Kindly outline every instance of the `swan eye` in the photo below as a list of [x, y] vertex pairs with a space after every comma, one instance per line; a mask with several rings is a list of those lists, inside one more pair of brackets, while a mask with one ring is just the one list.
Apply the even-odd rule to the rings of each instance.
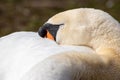
[[47, 23], [45, 24], [40, 28], [38, 32], [41, 37], [45, 37], [53, 40], [56, 40], [56, 35], [58, 30], [60, 26], [65, 25], [63, 24], [53, 24]]

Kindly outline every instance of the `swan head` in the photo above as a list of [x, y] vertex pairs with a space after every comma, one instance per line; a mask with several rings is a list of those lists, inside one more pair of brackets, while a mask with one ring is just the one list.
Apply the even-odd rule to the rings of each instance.
[[120, 36], [119, 34], [120, 30], [120, 26], [119, 22], [118, 22], [112, 17], [107, 13], [103, 11], [95, 9], [87, 8], [80, 8], [78, 9], [68, 10], [57, 14], [50, 18], [39, 30], [39, 34], [41, 37], [45, 37], [47, 35], [47, 31], [49, 31], [53, 37], [54, 40], [59, 44], [63, 45], [67, 45], [88, 46], [94, 48], [103, 47], [113, 47], [117, 45], [119, 41], [120, 44]]

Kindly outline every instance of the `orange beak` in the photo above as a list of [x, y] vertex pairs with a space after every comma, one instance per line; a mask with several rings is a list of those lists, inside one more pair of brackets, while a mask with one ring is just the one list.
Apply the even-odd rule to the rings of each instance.
[[53, 40], [55, 40], [53, 36], [51, 35], [53, 34], [49, 34], [51, 33], [47, 30], [46, 38]]

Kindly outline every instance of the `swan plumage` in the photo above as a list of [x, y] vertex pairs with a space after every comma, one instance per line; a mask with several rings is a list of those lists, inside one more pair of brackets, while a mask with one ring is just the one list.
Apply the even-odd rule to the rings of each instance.
[[[120, 80], [120, 58], [119, 54], [120, 50], [120, 33], [119, 35], [120, 29], [120, 23], [107, 13], [103, 11], [95, 9], [85, 8], [81, 8], [79, 9], [75, 9], [62, 12], [57, 14], [49, 19], [43, 26], [39, 31], [40, 38], [37, 33], [29, 32], [20, 32], [14, 33], [4, 37], [0, 38], [0, 56], [1, 54], [0, 61], [0, 79], [3, 80]], [[45, 38], [41, 38], [46, 36], [47, 31], [49, 31], [53, 36], [54, 40], [56, 40], [56, 42], [49, 40]]]
[[[69, 46], [60, 46], [55, 42], [51, 40], [42, 38], [35, 32], [16, 32], [11, 34], [0, 38], [0, 80], [19, 80], [30, 70], [39, 63], [48, 57], [53, 55], [61, 53], [65, 51], [69, 51], [73, 50], [76, 51], [80, 51], [88, 54], [91, 50], [91, 54], [93, 51], [89, 48], [87, 48], [89, 50], [87, 51], [85, 46], [81, 47], [75, 46], [77, 47]], [[40, 69], [40, 66], [39, 67]]]
[[[70, 62], [75, 62], [73, 63], [80, 67], [78, 68], [81, 69], [83, 68], [84, 69], [77, 72], [79, 74], [75, 76], [79, 76], [78, 80], [119, 80], [120, 78], [120, 55], [119, 56], [120, 52], [120, 23], [110, 15], [108, 13], [98, 9], [86, 8], [77, 8], [79, 9], [74, 9], [61, 12], [53, 16], [40, 28], [38, 32], [41, 37], [45, 37], [46, 35], [46, 31], [52, 32], [51, 33], [58, 44], [63, 45], [68, 45], [83, 46], [91, 48], [94, 52], [95, 50], [95, 54], [91, 55], [88, 55], [80, 53], [73, 52], [74, 56], [71, 58], [75, 59], [73, 60], [70, 58], [69, 58]], [[83, 64], [77, 64], [77, 62], [73, 61], [79, 56], [78, 62]], [[67, 57], [64, 53], [64, 57], [68, 58], [68, 55]], [[65, 61], [63, 61], [67, 64], [69, 62]], [[43, 36], [41, 33], [42, 31], [44, 34]], [[53, 32], [54, 31], [57, 33], [53, 34]], [[70, 57], [73, 54], [69, 54]], [[59, 55], [58, 57], [57, 61], [60, 57]], [[86, 70], [84, 70], [85, 67]], [[93, 62], [96, 61], [95, 63]]]

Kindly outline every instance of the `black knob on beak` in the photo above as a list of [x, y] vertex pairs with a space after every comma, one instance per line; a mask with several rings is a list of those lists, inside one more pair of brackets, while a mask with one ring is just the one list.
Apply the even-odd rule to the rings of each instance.
[[38, 32], [38, 33], [41, 37], [45, 37], [47, 33], [47, 29], [46, 31], [45, 27], [41, 27]]

